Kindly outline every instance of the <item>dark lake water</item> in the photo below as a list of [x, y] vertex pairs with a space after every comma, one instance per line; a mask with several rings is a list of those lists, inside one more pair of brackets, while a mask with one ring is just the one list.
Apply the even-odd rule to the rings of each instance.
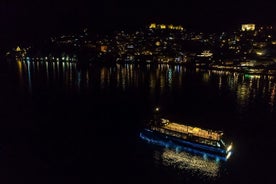
[[[0, 119], [0, 155], [1, 183], [153, 183], [275, 183], [274, 166], [276, 162], [275, 156], [276, 140], [275, 128], [276, 122], [276, 76], [253, 75], [231, 72], [212, 71], [200, 69], [191, 69], [181, 66], [159, 65], [133, 65], [129, 64], [108, 66], [91, 65], [84, 67], [79, 67], [75, 63], [53, 62], [15, 61], [17, 62], [1, 64], [0, 75], [1, 88], [0, 93], [1, 114]], [[156, 105], [160, 106], [162, 112], [166, 118], [179, 122], [187, 123], [191, 125], [224, 131], [234, 143], [234, 153], [227, 162], [220, 162], [183, 152], [178, 153], [173, 150], [149, 144], [139, 139], [139, 131], [146, 119], [150, 118], [152, 110]]]

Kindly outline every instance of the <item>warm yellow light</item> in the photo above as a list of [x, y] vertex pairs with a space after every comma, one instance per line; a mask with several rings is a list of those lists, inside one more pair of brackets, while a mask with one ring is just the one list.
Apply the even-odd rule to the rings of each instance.
[[102, 45], [100, 48], [101, 52], [107, 52], [107, 46], [106, 45]]
[[229, 152], [226, 157], [227, 161], [228, 160], [232, 153], [233, 152]]
[[228, 146], [227, 151], [228, 153], [232, 148], [232, 144]]
[[155, 29], [156, 28], [156, 24], [155, 23], [151, 23], [149, 27], [151, 29]]
[[199, 57], [210, 57], [214, 54], [208, 50], [204, 50], [202, 53], [197, 55]]
[[169, 30], [170, 29], [174, 29], [175, 27], [172, 25], [168, 25]]
[[219, 174], [220, 172], [220, 168], [221, 164], [211, 159], [206, 159], [202, 156], [191, 154], [187, 152], [181, 151], [180, 152], [168, 149], [164, 149], [164, 152], [160, 155], [162, 156], [154, 157], [154, 158], [159, 160], [165, 166], [171, 166], [178, 169], [179, 170], [188, 171], [192, 173], [198, 173], [203, 176], [203, 175], [209, 178], [216, 178]]
[[161, 24], [160, 27], [162, 29], [166, 29], [166, 25], [165, 24]]
[[175, 29], [179, 30], [183, 30], [184, 28], [181, 26], [176, 26]]
[[264, 55], [264, 52], [260, 51], [257, 51], [256, 54], [260, 56]]
[[21, 51], [20, 47], [18, 46], [17, 45], [16, 51], [19, 52]]
[[242, 31], [254, 31], [255, 29], [255, 24], [242, 24], [242, 29], [241, 27]]
[[160, 46], [161, 45], [160, 41], [158, 41], [155, 43], [156, 46]]

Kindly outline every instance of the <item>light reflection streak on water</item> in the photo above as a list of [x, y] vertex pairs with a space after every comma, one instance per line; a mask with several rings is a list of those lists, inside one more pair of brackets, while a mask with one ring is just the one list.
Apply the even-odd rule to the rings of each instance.
[[58, 74], [56, 74], [59, 81], [60, 77], [60, 67], [61, 63], [59, 62], [57, 62], [57, 69], [56, 73]]
[[149, 86], [152, 92], [153, 93], [155, 89], [156, 83], [156, 76], [152, 73], [150, 73], [150, 74], [149, 78], [150, 76], [149, 81]]
[[[62, 73], [62, 78], [61, 79], [65, 80], [66, 78], [66, 63], [63, 61], [59, 61], [61, 62], [60, 65], [61, 63]], [[53, 62], [56, 64], [56, 68], [57, 68], [58, 62]]]
[[233, 78], [228, 80], [228, 85], [229, 85], [231, 90], [233, 91], [235, 88], [235, 86], [237, 86], [239, 79], [240, 75], [238, 73], [234, 72], [233, 74]]
[[[139, 86], [139, 80], [143, 81], [144, 77], [142, 73], [140, 71], [140, 67], [139, 70], [134, 70], [132, 71], [133, 79], [133, 84], [135, 87], [136, 88], [140, 87]], [[141, 74], [139, 77], [140, 72]]]
[[132, 72], [134, 69], [132, 64], [128, 65], [127, 64], [126, 71], [126, 88], [129, 87], [133, 86], [133, 77], [132, 79], [133, 75], [132, 77]]
[[120, 72], [117, 72], [121, 70], [121, 65], [117, 64], [116, 67], [117, 65], [116, 79], [117, 84], [117, 88], [120, 87]]
[[158, 152], [154, 154], [154, 158], [166, 167], [172, 167], [180, 171], [188, 171], [194, 174], [201, 176], [207, 177], [214, 178], [219, 176], [220, 166], [221, 163], [217, 161], [212, 159], [208, 159], [201, 156], [190, 154], [192, 153], [184, 152], [177, 152], [177, 151], [166, 148], [164, 149], [158, 153], [160, 151], [155, 151]]
[[69, 67], [68, 80], [69, 84], [69, 88], [72, 89], [73, 87], [73, 76], [72, 63], [68, 62], [70, 63], [66, 63], [69, 65], [68, 69]]
[[[229, 88], [234, 95], [235, 93], [237, 106], [238, 111], [242, 112], [247, 109], [248, 105], [252, 103], [256, 103], [255, 100], [260, 97], [264, 99], [268, 102], [267, 105], [270, 105], [271, 110], [273, 109], [274, 99], [271, 102], [271, 98], [273, 90], [272, 90], [275, 83], [274, 76], [244, 74], [235, 72], [217, 71], [213, 70], [215, 71], [212, 71], [212, 78], [216, 78], [217, 75], [217, 82], [216, 82], [219, 89], [219, 90], [223, 90], [225, 88]], [[224, 85], [222, 89], [222, 84]]]
[[81, 71], [78, 71], [77, 74], [77, 83], [78, 91], [80, 89], [81, 77]]
[[[66, 70], [64, 61], [62, 61], [62, 71], [63, 77], [61, 78], [66, 79]], [[54, 69], [54, 71], [55, 71], [55, 70]]]
[[31, 61], [32, 65], [33, 73], [31, 74], [35, 75], [37, 72], [36, 68], [35, 61]]
[[255, 92], [256, 88], [253, 88], [253, 84], [256, 82], [252, 80], [254, 79], [252, 78], [250, 78], [248, 86], [249, 90], [248, 88], [249, 92], [248, 96], [249, 95], [252, 95], [254, 99], [255, 95]]
[[47, 83], [49, 80], [49, 69], [48, 65], [49, 65], [48, 61], [45, 62], [46, 70], [46, 75]]
[[102, 68], [100, 72], [100, 82], [101, 84], [100, 83], [101, 88], [105, 88], [105, 68]]
[[[76, 63], [70, 63], [71, 65], [71, 77], [72, 75], [71, 80], [72, 88], [76, 87], [75, 86], [75, 79], [77, 70], [76, 65]], [[86, 81], [88, 81], [87, 79]]]
[[57, 80], [56, 75], [56, 62], [52, 62], [52, 69], [53, 73], [52, 71], [53, 75], [53, 79], [56, 80]]
[[68, 87], [70, 90], [70, 77], [69, 79], [70, 75], [70, 71], [69, 64], [68, 62], [65, 62], [65, 66], [66, 70], [65, 69], [66, 73], [65, 81], [66, 87]]
[[210, 71], [206, 72], [205, 73], [204, 71], [202, 80], [206, 83], [208, 83], [210, 79]]
[[156, 71], [156, 75], [157, 81], [160, 80], [160, 83], [159, 83], [161, 94], [163, 94], [166, 83], [166, 70], [168, 66], [166, 65], [160, 65], [160, 66], [159, 70]]
[[36, 63], [37, 73], [40, 73], [40, 61], [37, 61]]
[[19, 79], [20, 85], [23, 85], [23, 71], [22, 62], [19, 60], [17, 60], [17, 65], [18, 69]]
[[218, 81], [219, 89], [221, 89], [222, 85], [222, 76], [220, 74], [219, 79], [219, 83]]
[[168, 85], [170, 89], [172, 88], [173, 74], [172, 68], [169, 68], [167, 71], [167, 77]]
[[[87, 69], [85, 77], [86, 82], [86, 86], [89, 87], [89, 82], [90, 80], [89, 75], [89, 71]], [[75, 65], [76, 67], [76, 64]]]
[[243, 111], [245, 107], [246, 108], [248, 106], [249, 100], [250, 89], [248, 85], [249, 84], [243, 83], [240, 85], [238, 85], [237, 90], [237, 102], [240, 107], [241, 107], [240, 110]]
[[31, 77], [31, 73], [30, 69], [31, 71], [30, 67], [30, 63], [31, 62], [27, 61], [27, 68], [28, 76], [28, 80], [29, 92], [33, 91], [32, 90], [32, 83]]
[[183, 79], [182, 81], [183, 72], [182, 68], [183, 70], [183, 68], [179, 66], [178, 67], [178, 68], [176, 72], [178, 75], [178, 86], [179, 88], [183, 85], [182, 84]]
[[121, 85], [120, 85], [124, 91], [126, 88], [126, 76], [127, 78], [126, 73], [126, 67], [124, 66], [120, 72], [120, 77]]
[[[92, 79], [93, 73], [100, 73], [100, 85], [103, 88], [107, 88], [113, 85], [124, 90], [133, 87], [139, 88], [140, 86], [147, 85], [149, 88], [149, 93], [154, 97], [159, 96], [176, 87], [181, 89], [186, 87], [184, 81], [194, 74], [182, 66], [171, 66], [166, 64], [154, 66], [148, 64], [145, 68], [131, 64], [123, 65], [116, 64], [116, 66], [110, 67], [105, 66], [99, 68], [89, 65], [89, 69], [85, 70], [82, 75], [76, 67], [76, 63], [70, 63], [55, 61], [47, 62], [27, 60], [28, 61], [17, 61], [16, 65], [21, 85], [27, 84], [30, 90], [34, 84], [39, 81], [39, 77], [44, 75], [48, 83], [55, 82], [59, 80], [72, 89], [75, 87], [80, 89], [81, 81], [84, 81], [84, 87], [89, 88], [97, 82], [98, 84], [99, 81], [97, 77]], [[222, 71], [213, 71], [199, 70], [195, 70], [202, 73], [202, 82], [209, 84], [214, 83], [217, 87], [217, 89], [223, 91], [228, 90], [232, 93], [237, 106], [242, 112], [247, 108], [249, 104], [254, 103], [259, 97], [265, 100], [266, 104], [272, 111], [275, 107], [275, 95], [276, 85], [274, 76], [258, 75], [248, 75], [236, 72]]]
[[71, 66], [69, 62], [66, 62], [66, 66], [67, 76], [68, 82], [70, 80], [70, 76], [71, 70], [70, 66]]
[[109, 86], [110, 84], [110, 72], [106, 67], [102, 67], [104, 68], [101, 68], [100, 75], [100, 83], [101, 83], [100, 85], [102, 89], [103, 89]]
[[274, 84], [272, 84], [271, 88], [270, 86], [271, 91], [270, 100], [269, 105], [270, 103], [270, 110], [271, 112], [274, 111], [275, 98], [276, 90], [276, 85]]

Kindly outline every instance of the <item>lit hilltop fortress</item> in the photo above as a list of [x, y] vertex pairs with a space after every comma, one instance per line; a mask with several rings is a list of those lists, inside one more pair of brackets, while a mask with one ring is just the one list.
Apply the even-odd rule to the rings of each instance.
[[175, 30], [179, 30], [183, 31], [185, 29], [180, 25], [176, 26], [171, 24], [167, 25], [165, 24], [161, 24], [151, 23], [148, 28], [151, 29], [168, 29]]

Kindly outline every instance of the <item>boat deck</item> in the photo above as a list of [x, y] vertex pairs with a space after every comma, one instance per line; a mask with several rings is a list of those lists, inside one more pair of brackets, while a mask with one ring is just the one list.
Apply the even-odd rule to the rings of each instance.
[[204, 138], [213, 140], [217, 140], [221, 139], [222, 133], [223, 132], [218, 132], [214, 131], [201, 129], [201, 128], [184, 125], [172, 122], [171, 122], [167, 124], [163, 127], [165, 129], [174, 131], [186, 134], [191, 134], [195, 136]]

